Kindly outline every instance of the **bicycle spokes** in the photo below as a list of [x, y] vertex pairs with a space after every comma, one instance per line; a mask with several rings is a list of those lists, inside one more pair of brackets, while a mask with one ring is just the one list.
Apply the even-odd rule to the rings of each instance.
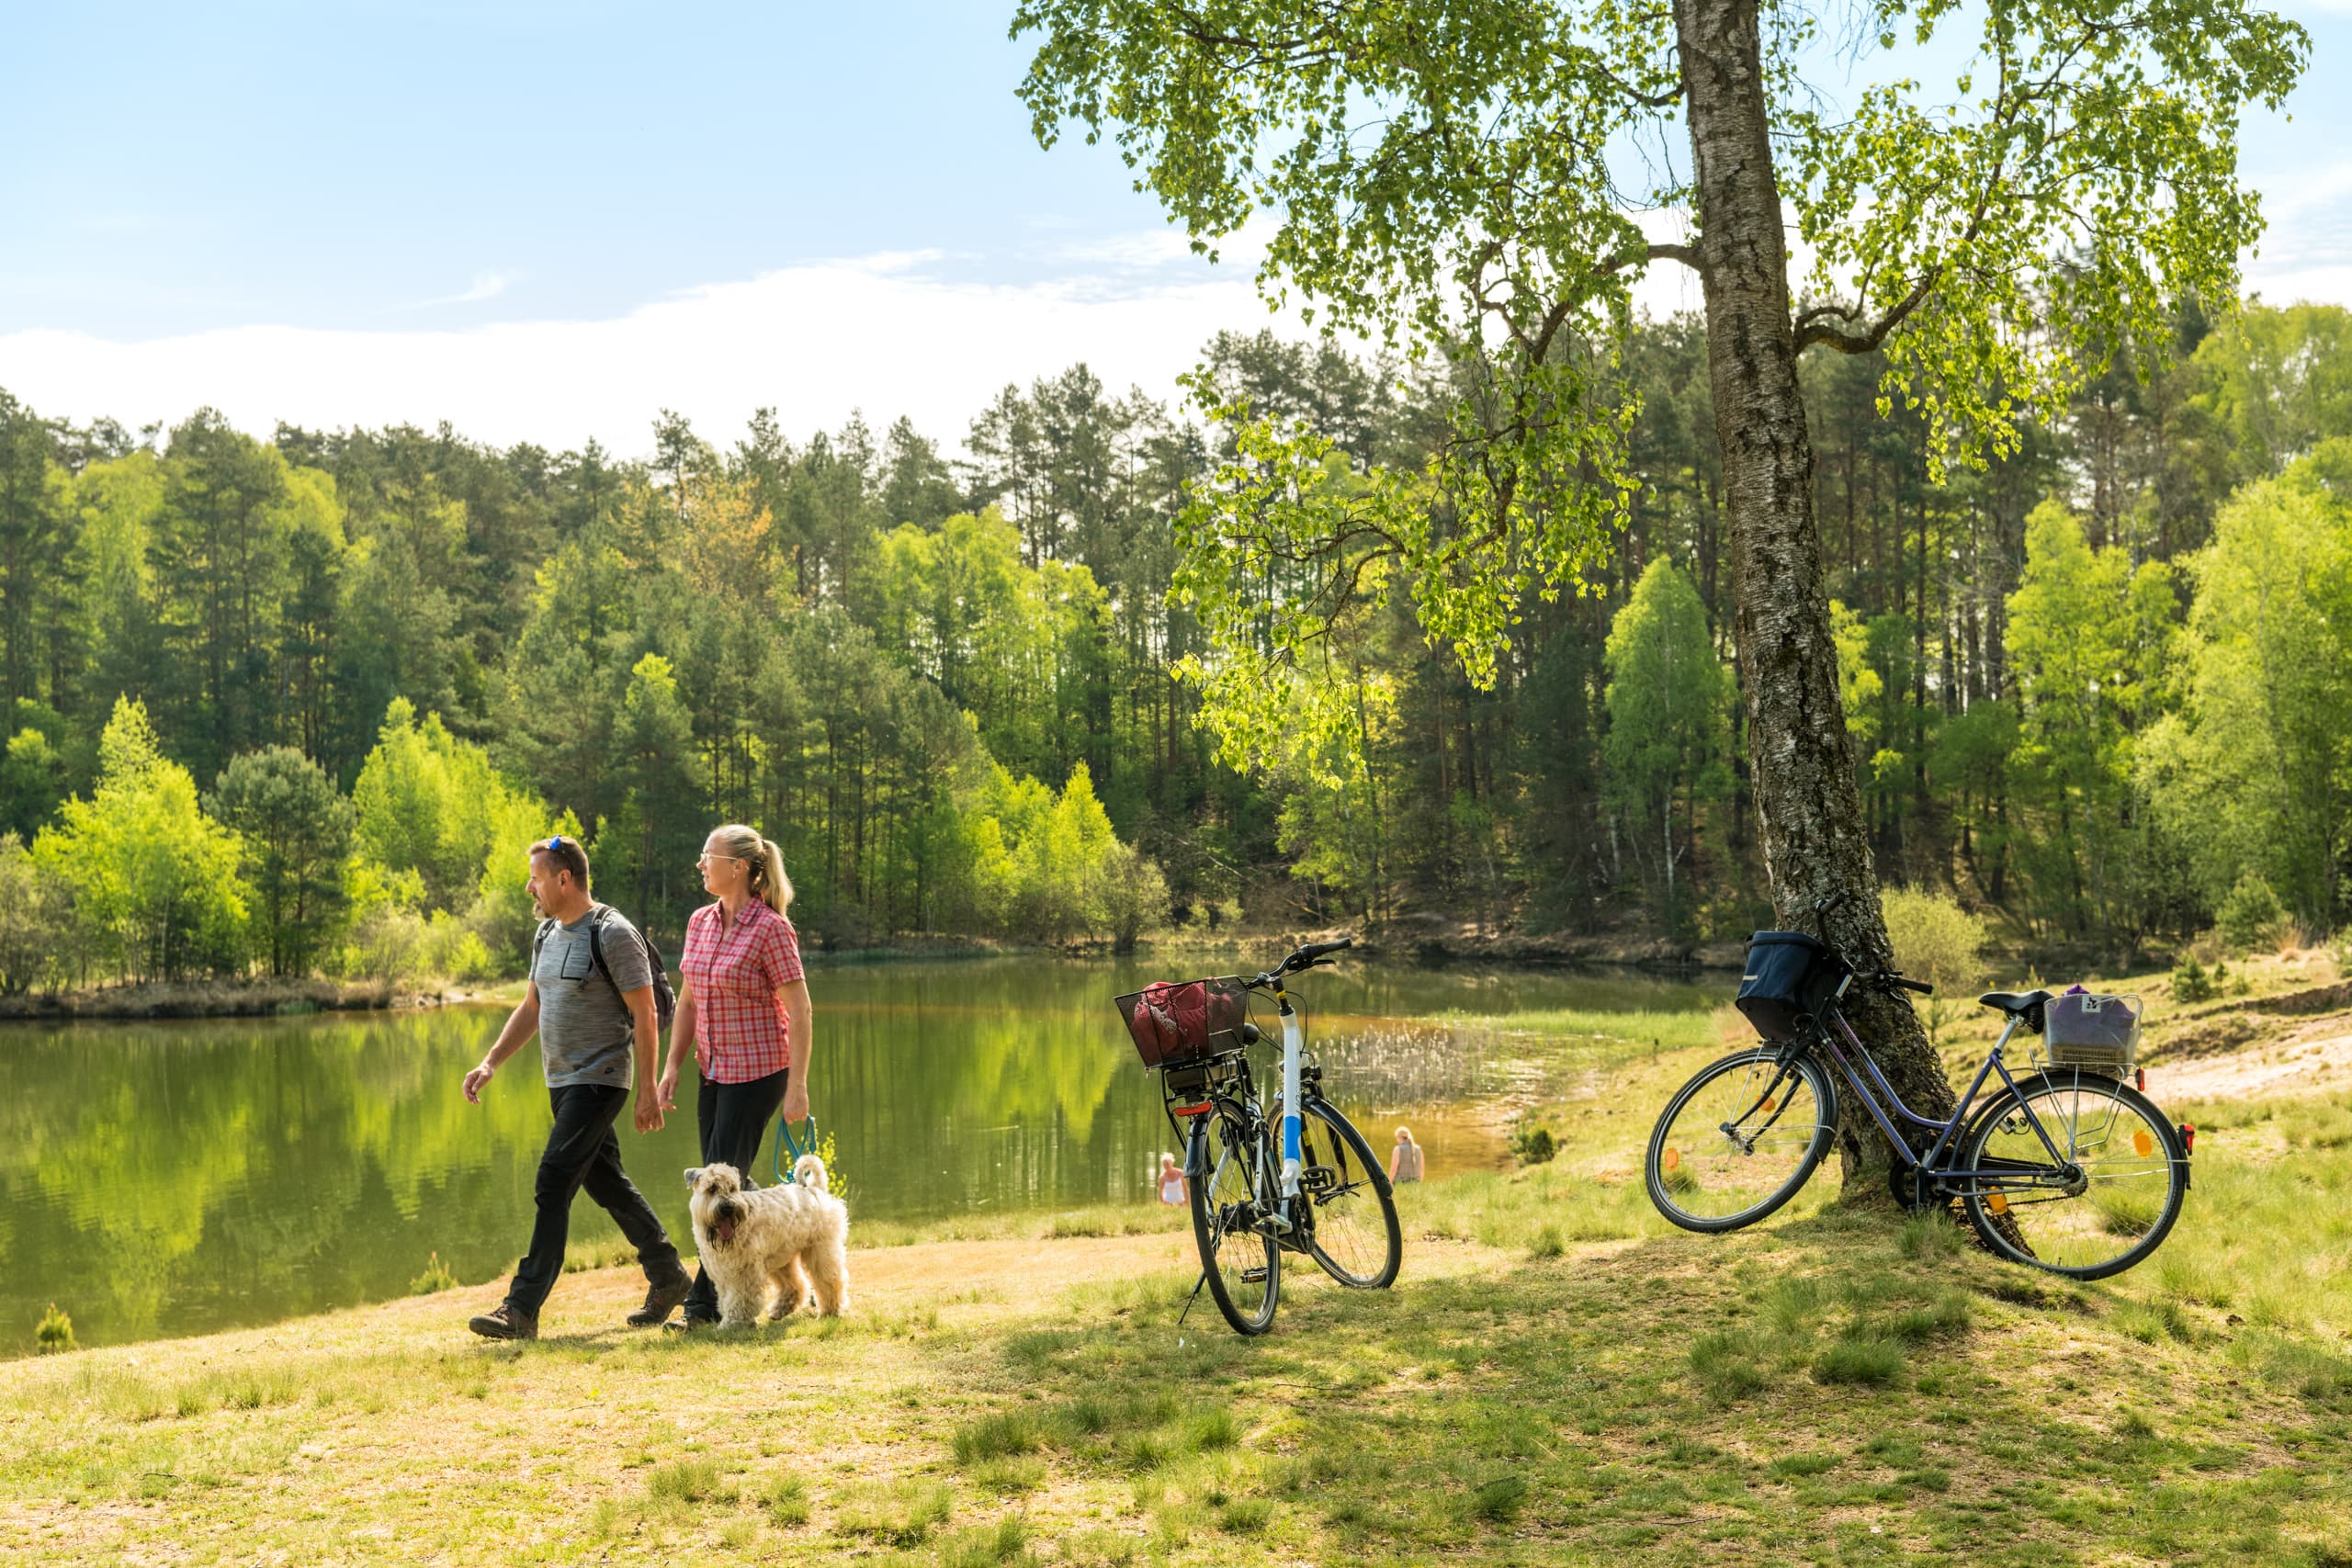
[[1962, 1157], [1974, 1171], [1970, 1209], [2004, 1233], [1987, 1237], [1996, 1249], [2057, 1271], [2095, 1279], [2127, 1268], [2157, 1245], [2177, 1213], [2186, 1179], [2176, 1165], [2175, 1135], [2148, 1101], [2107, 1079], [2084, 1075], [2071, 1080], [2052, 1078], [2029, 1083], [2013, 1104], [1981, 1125], [1980, 1136]]
[[1206, 1284], [1223, 1314], [1235, 1328], [1248, 1335], [1262, 1332], [1272, 1321], [1279, 1284], [1278, 1257], [1273, 1242], [1264, 1233], [1271, 1210], [1262, 1126], [1248, 1116], [1220, 1112], [1207, 1117], [1193, 1139], [1200, 1175], [1192, 1189], [1193, 1222]]
[[1669, 1104], [1654, 1134], [1646, 1169], [1654, 1201], [1668, 1218], [1690, 1228], [1720, 1229], [1752, 1222], [1785, 1201], [1813, 1168], [1826, 1144], [1830, 1116], [1814, 1066], [1760, 1051], [1738, 1054], [1704, 1068]]

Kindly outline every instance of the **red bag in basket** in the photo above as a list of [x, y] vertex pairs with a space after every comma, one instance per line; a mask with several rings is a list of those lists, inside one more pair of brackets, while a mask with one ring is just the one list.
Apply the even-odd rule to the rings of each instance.
[[1196, 1046], [1206, 1040], [1207, 999], [1203, 982], [1178, 983], [1166, 981], [1148, 984], [1138, 996], [1134, 1024], [1138, 1040], [1148, 1038], [1157, 1040], [1161, 1056], [1183, 1051], [1190, 1041]]

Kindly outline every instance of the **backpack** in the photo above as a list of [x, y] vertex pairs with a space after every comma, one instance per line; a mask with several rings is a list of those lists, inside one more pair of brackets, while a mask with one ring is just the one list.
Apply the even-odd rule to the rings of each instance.
[[[654, 1010], [660, 1031], [670, 1029], [676, 1010], [676, 998], [662, 955], [650, 935], [639, 927], [637, 931], [651, 969]], [[602, 953], [602, 931], [606, 919], [616, 911], [598, 902], [592, 906], [589, 931], [593, 964], [604, 975], [608, 984], [613, 984], [611, 972]], [[531, 955], [531, 970], [535, 975], [537, 958], [546, 939], [560, 922], [551, 918], [543, 920], [534, 936]]]

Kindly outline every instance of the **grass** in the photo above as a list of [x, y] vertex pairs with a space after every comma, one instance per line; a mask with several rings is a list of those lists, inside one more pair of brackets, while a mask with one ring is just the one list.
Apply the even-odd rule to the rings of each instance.
[[1722, 1048], [1702, 1021], [1673, 1040], [1620, 1036], [1599, 1066], [1561, 1073], [1542, 1112], [1562, 1145], [1549, 1164], [1424, 1184], [1406, 1193], [1407, 1272], [1394, 1292], [1356, 1293], [1288, 1269], [1275, 1332], [1245, 1342], [1200, 1307], [1177, 1323], [1193, 1280], [1181, 1231], [1023, 1220], [978, 1239], [860, 1253], [859, 1310], [850, 1319], [692, 1340], [616, 1327], [642, 1288], [632, 1268], [581, 1273], [558, 1288], [537, 1344], [493, 1347], [465, 1337], [450, 1293], [212, 1338], [28, 1358], [0, 1371], [0, 1557], [28, 1560], [677, 1562], [1248, 1564], [1312, 1562], [1647, 1562], [2310, 1563], [2352, 1561], [2352, 1313], [2341, 1268], [2352, 1167], [2352, 1112], [2317, 1103], [2205, 1107], [2190, 1207], [2157, 1260], [2117, 1280], [2082, 1287], [1998, 1263], [1937, 1220], [1827, 1204], [1834, 1171], [1783, 1221], [1720, 1239], [1676, 1233], [1648, 1211], [1635, 1165], [1660, 1090]]

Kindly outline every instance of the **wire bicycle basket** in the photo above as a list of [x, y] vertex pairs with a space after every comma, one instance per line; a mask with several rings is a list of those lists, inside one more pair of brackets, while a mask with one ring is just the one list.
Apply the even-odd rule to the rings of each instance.
[[2142, 1001], [2138, 995], [2103, 995], [2081, 991], [2071, 991], [2050, 998], [2044, 1005], [2043, 1048], [2050, 1066], [2094, 1071], [2120, 1078], [2130, 1074], [2135, 1064], [2141, 1032]]
[[1178, 982], [1160, 981], [1113, 999], [1148, 1070], [1178, 1066], [1244, 1049], [1242, 1030], [1247, 1018], [1248, 988], [1238, 976], [1220, 976]]

